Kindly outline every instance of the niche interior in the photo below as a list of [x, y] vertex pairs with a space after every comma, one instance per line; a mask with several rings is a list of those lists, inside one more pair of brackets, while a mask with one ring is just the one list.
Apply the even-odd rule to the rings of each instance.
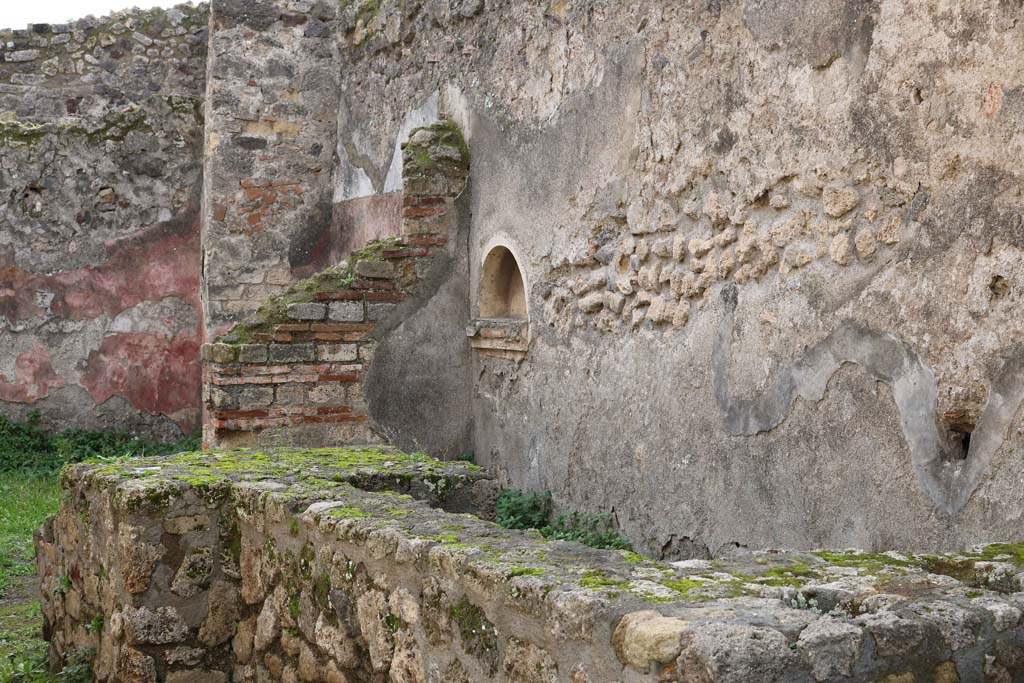
[[510, 248], [498, 244], [488, 251], [481, 266], [477, 305], [477, 318], [473, 320], [468, 332], [473, 347], [482, 351], [520, 359], [525, 354], [529, 339], [529, 321], [526, 280], [519, 263]]

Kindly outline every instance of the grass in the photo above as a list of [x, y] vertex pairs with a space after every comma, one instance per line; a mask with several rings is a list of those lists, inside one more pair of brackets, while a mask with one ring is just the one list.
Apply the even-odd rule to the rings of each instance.
[[57, 473], [8, 472], [0, 474], [0, 597], [13, 584], [17, 577], [30, 576], [34, 574], [32, 535], [48, 515], [55, 513], [59, 503], [59, 486]]
[[32, 577], [34, 573], [33, 533], [48, 515], [55, 513], [59, 504], [59, 486], [57, 472], [0, 472], [0, 654], [0, 683], [46, 683], [70, 680], [66, 677], [52, 676], [47, 672], [46, 644], [41, 637], [42, 616]]
[[18, 423], [0, 415], [0, 683], [88, 683], [92, 681], [89, 652], [71, 653], [63, 671], [58, 674], [48, 673], [47, 645], [42, 639], [42, 617], [35, 584], [33, 533], [49, 515], [56, 513], [60, 501], [59, 468], [67, 463], [89, 458], [110, 458], [164, 454], [195, 450], [198, 445], [198, 437], [190, 437], [172, 444], [150, 442], [127, 434], [80, 430], [68, 430], [55, 434], [45, 432], [40, 426], [39, 414], [33, 414], [26, 422]]

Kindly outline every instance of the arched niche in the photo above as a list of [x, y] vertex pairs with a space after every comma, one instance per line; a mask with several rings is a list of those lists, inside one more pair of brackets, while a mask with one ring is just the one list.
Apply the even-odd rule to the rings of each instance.
[[507, 247], [499, 245], [492, 248], [485, 258], [481, 270], [478, 304], [480, 318], [526, 320], [528, 316], [525, 285], [523, 275], [513, 254]]
[[473, 347], [487, 353], [520, 360], [525, 354], [529, 340], [529, 315], [527, 279], [512, 246], [506, 243], [489, 244], [479, 270], [476, 307], [477, 315], [467, 332]]

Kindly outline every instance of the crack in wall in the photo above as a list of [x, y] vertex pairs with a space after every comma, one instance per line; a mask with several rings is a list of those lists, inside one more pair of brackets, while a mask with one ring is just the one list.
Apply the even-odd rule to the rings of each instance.
[[941, 437], [936, 418], [937, 383], [933, 372], [909, 346], [892, 334], [879, 332], [850, 322], [844, 322], [792, 364], [776, 372], [763, 392], [753, 398], [741, 399], [732, 396], [729, 383], [730, 349], [739, 290], [731, 283], [720, 290], [725, 312], [718, 330], [712, 355], [712, 383], [715, 396], [727, 433], [737, 436], [751, 436], [773, 430], [784, 421], [797, 397], [816, 403], [824, 397], [830, 378], [846, 363], [856, 364], [891, 389], [919, 485], [935, 506], [948, 515], [955, 516], [961, 511], [982, 480], [1005, 437], [1006, 431], [1024, 397], [1024, 348], [1019, 345], [1004, 360], [993, 381], [987, 402], [970, 442], [967, 459], [952, 462], [942, 457]]

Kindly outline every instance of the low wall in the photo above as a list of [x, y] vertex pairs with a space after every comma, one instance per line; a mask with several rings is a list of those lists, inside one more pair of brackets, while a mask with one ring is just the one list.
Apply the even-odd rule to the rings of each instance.
[[922, 556], [846, 552], [756, 553], [741, 559], [661, 564], [626, 551], [594, 550], [572, 542], [545, 540], [534, 532], [510, 531], [469, 513], [491, 514], [497, 488], [479, 468], [376, 448], [325, 450], [219, 451], [72, 466], [63, 474], [63, 508], [36, 536], [42, 603], [54, 666], [73, 654], [94, 653], [97, 681], [123, 683], [256, 681], [577, 683], [823, 681], [909, 683], [916, 681], [1019, 681], [1024, 674], [1023, 593], [1024, 546], [989, 546], [964, 555]]

